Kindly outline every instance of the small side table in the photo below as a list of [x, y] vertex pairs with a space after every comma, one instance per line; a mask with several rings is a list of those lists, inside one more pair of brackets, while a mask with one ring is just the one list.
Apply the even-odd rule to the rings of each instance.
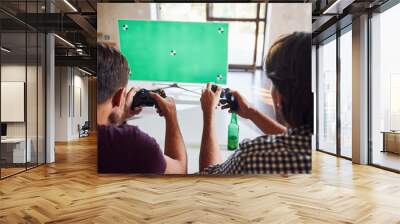
[[384, 131], [380, 133], [384, 134], [383, 135], [383, 148], [382, 152], [389, 152], [393, 153], [400, 154], [400, 131]]

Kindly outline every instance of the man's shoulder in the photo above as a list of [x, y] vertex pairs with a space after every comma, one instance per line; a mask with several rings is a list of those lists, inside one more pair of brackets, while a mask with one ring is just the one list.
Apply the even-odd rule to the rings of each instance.
[[256, 138], [252, 140], [245, 141], [240, 144], [241, 156], [246, 157], [248, 161], [251, 156], [253, 158], [259, 156], [279, 156], [291, 154], [292, 155], [306, 155], [311, 154], [311, 136], [307, 135], [302, 135], [290, 133], [281, 133], [283, 134], [265, 135]]
[[115, 125], [100, 125], [99, 124], [98, 129], [102, 131], [108, 132], [112, 131], [113, 132], [127, 132], [131, 131], [136, 132], [142, 132], [139, 128], [138, 126], [128, 124], [124, 123], [125, 124]]
[[271, 147], [271, 148], [275, 146], [276, 143], [280, 142], [280, 141], [282, 138], [282, 136], [278, 135], [263, 135], [250, 140], [245, 140], [240, 143], [240, 148], [243, 152], [255, 150], [253, 149], [262, 149]]
[[124, 123], [125, 124], [115, 125], [116, 124], [108, 125], [98, 125], [98, 129], [101, 130], [107, 131], [112, 130], [117, 130], [121, 131], [122, 129], [122, 131], [127, 130], [131, 130], [140, 129], [137, 126], [131, 125]]
[[99, 135], [103, 136], [107, 136], [109, 138], [118, 138], [116, 139], [123, 138], [129, 140], [129, 139], [137, 141], [153, 141], [155, 140], [146, 133], [139, 129], [139, 127], [132, 125], [127, 124], [123, 124], [121, 125], [104, 125], [98, 126], [98, 131]]
[[159, 145], [154, 138], [151, 137], [142, 131], [136, 126], [126, 124], [120, 125], [98, 126], [98, 168], [100, 172], [113, 172], [117, 173], [121, 172], [124, 173], [128, 172], [137, 173], [163, 173], [165, 169], [165, 160]]
[[244, 150], [264, 149], [284, 147], [290, 148], [293, 147], [297, 147], [300, 145], [306, 147], [310, 144], [311, 136], [312, 135], [304, 135], [285, 133], [280, 134], [264, 135], [263, 135], [251, 140], [244, 141], [240, 144], [240, 148]]

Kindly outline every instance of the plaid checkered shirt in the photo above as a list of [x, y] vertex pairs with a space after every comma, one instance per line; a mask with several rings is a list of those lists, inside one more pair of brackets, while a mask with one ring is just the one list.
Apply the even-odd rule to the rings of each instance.
[[289, 129], [284, 134], [270, 135], [266, 135], [258, 137], [253, 140], [245, 141], [239, 144], [239, 147], [224, 163], [207, 167], [200, 173], [203, 174], [286, 174], [307, 173], [311, 173], [311, 144], [312, 128], [305, 126], [297, 128]]

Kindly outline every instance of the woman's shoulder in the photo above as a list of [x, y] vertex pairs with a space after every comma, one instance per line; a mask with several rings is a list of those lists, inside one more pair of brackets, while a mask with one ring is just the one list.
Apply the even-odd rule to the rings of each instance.
[[307, 147], [311, 145], [312, 130], [308, 127], [304, 126], [305, 127], [294, 128], [296, 129], [290, 129], [286, 132], [281, 134], [269, 134], [260, 136], [251, 140], [247, 139], [243, 140], [240, 144], [240, 149], [243, 151], [251, 151], [255, 150], [260, 151], [274, 149], [282, 148], [301, 147]]

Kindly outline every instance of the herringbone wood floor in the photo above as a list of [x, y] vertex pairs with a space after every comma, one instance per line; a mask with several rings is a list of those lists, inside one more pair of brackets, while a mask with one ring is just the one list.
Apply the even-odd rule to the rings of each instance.
[[40, 167], [7, 179], [0, 181], [0, 223], [173, 223], [382, 223], [400, 223], [400, 175], [367, 166], [352, 165], [349, 161], [316, 152], [313, 157], [313, 175], [295, 175], [287, 177], [275, 176], [207, 177], [160, 177], [125, 175], [100, 175], [96, 173], [96, 139], [92, 137], [67, 144], [56, 144], [56, 163]]

